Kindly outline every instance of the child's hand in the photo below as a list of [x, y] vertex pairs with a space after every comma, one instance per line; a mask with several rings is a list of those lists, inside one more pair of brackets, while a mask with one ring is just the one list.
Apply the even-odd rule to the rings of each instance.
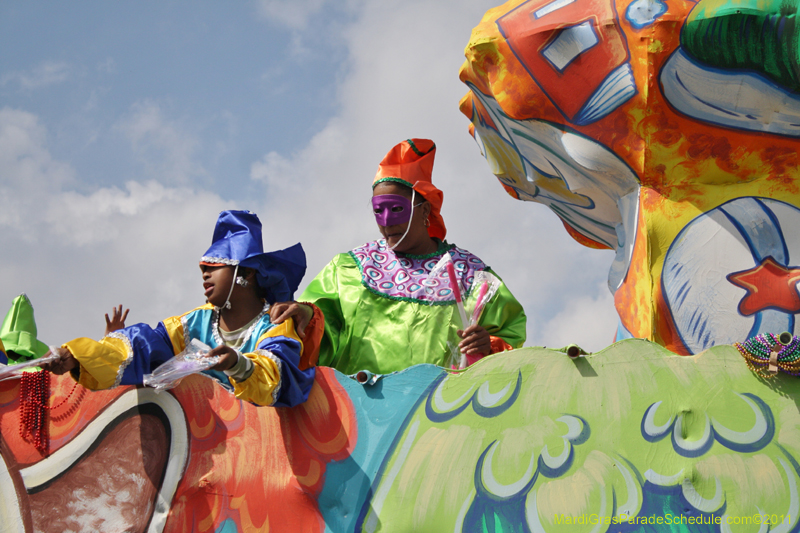
[[120, 304], [119, 306], [113, 308], [112, 319], [109, 319], [109, 315], [105, 314], [106, 325], [105, 336], [113, 332], [125, 328], [125, 321], [130, 310], [125, 308], [124, 315], [122, 311], [123, 306]]
[[[39, 365], [42, 369], [47, 370], [57, 375], [62, 375], [78, 367], [79, 363], [68, 349], [61, 347], [56, 349], [60, 358], [54, 361], [52, 361]], [[52, 352], [48, 351], [44, 357], [50, 356]]]
[[238, 354], [236, 350], [225, 345], [220, 345], [208, 352], [205, 356], [206, 357], [220, 356], [218, 363], [212, 367], [213, 370], [224, 371], [229, 369], [235, 365], [238, 361]]
[[457, 334], [463, 339], [459, 344], [460, 353], [467, 355], [489, 355], [491, 352], [491, 339], [487, 330], [479, 325], [475, 324], [463, 330], [458, 330]]
[[269, 310], [270, 320], [273, 324], [279, 324], [290, 318], [294, 318], [296, 332], [301, 339], [305, 339], [305, 329], [313, 317], [314, 311], [310, 305], [292, 301], [294, 302], [278, 302], [272, 305]]

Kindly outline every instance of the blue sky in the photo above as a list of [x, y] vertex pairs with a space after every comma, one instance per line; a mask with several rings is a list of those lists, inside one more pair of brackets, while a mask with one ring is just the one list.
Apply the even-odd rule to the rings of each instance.
[[96, 2], [54, 3], [2, 0], [0, 8], [0, 238], [7, 259], [0, 267], [0, 304], [25, 291], [34, 303], [41, 340], [56, 344], [81, 335], [100, 337], [105, 313], [117, 302], [132, 308], [129, 321], [153, 323], [203, 303], [197, 260], [207, 247], [218, 211], [232, 207], [257, 211], [265, 225], [265, 248], [276, 249], [302, 241], [310, 263], [303, 287], [333, 256], [379, 236], [369, 209], [370, 184], [380, 159], [394, 144], [408, 137], [432, 137], [438, 146], [433, 182], [445, 191], [444, 213], [449, 240], [478, 254], [500, 274], [525, 307], [529, 318], [528, 345], [562, 346], [572, 341], [596, 351], [612, 341], [616, 322], [605, 278], [614, 254], [583, 248], [568, 237], [557, 217], [541, 205], [516, 201], [504, 194], [467, 130], [469, 121], [458, 112], [458, 101], [467, 91], [457, 77], [470, 32], [493, 2], [469, 1], [322, 0], [215, 2]]
[[[3, 4], [0, 20], [0, 62], [3, 66], [0, 88], [4, 105], [26, 109], [48, 119], [52, 156], [70, 161], [87, 186], [113, 185], [137, 178], [148, 168], [130, 149], [119, 119], [156, 108], [194, 135], [197, 165], [182, 176], [218, 192], [232, 192], [222, 185], [232, 172], [246, 177], [251, 160], [258, 158], [266, 148], [286, 153], [322, 128], [335, 110], [330, 99], [346, 67], [346, 48], [333, 32], [348, 18], [333, 9], [327, 21], [312, 16], [301, 33], [264, 16], [256, 3], [220, 3], [134, 2], [121, 3], [83, 2], [75, 4], [16, 2]], [[244, 190], [233, 190], [233, 195], [246, 196]]]

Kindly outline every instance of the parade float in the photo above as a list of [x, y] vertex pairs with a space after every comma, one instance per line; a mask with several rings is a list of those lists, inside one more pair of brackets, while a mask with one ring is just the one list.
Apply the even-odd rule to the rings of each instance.
[[58, 531], [243, 532], [247, 531], [556, 532], [652, 531], [777, 532], [800, 530], [800, 340], [793, 335], [800, 304], [798, 153], [800, 129], [800, 30], [796, 22], [797, 2], [515, 0], [489, 11], [473, 32], [460, 75], [470, 90], [460, 104], [476, 143], [506, 192], [516, 199], [544, 203], [562, 220], [568, 234], [584, 245], [617, 251], [608, 279], [620, 320], [615, 343], [592, 356], [529, 347], [488, 357], [459, 373], [424, 364], [388, 376], [362, 376], [363, 383], [329, 368], [319, 368], [308, 402], [293, 408], [259, 407], [240, 401], [204, 375], [190, 376], [170, 391], [133, 386], [88, 393], [68, 377], [53, 377], [44, 390], [24, 390], [21, 379], [0, 381], [0, 531]]

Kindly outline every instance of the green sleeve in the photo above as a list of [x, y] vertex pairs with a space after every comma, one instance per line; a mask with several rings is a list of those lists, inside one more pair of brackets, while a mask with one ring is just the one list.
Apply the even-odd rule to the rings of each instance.
[[300, 296], [299, 301], [314, 303], [324, 314], [324, 333], [320, 342], [319, 359], [318, 365], [334, 367], [336, 363], [336, 356], [339, 352], [340, 336], [345, 322], [339, 297], [339, 286], [337, 262], [337, 257], [326, 266], [312, 281]]
[[[487, 304], [482, 313], [479, 322], [491, 335], [501, 338], [515, 349], [522, 347], [526, 339], [526, 325], [527, 319], [522, 306], [501, 280], [499, 289]], [[496, 273], [489, 269], [487, 270], [499, 278]]]

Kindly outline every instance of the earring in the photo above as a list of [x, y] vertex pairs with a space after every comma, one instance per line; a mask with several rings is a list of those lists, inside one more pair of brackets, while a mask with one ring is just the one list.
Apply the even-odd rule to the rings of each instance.
[[430, 225], [430, 223], [428, 218], [427, 215], [424, 221], [424, 225], [425, 227], [429, 227]]
[[235, 280], [235, 283], [243, 287], [248, 287], [249, 283], [245, 278], [241, 276], [237, 276]]

